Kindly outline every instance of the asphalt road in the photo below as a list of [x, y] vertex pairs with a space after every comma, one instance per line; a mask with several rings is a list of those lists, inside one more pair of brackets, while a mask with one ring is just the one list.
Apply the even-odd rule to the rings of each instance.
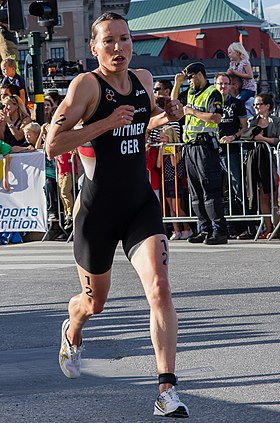
[[[44, 423], [48, 422], [111, 423], [140, 423], [162, 421], [160, 417], [153, 417], [153, 404], [157, 394], [157, 383], [154, 357], [149, 336], [148, 306], [137, 276], [119, 247], [115, 259], [111, 291], [105, 312], [91, 319], [84, 331], [86, 350], [83, 355], [82, 374], [78, 380], [68, 380], [60, 371], [57, 360], [59, 349], [61, 324], [67, 314], [67, 304], [70, 297], [79, 291], [79, 284], [72, 254], [72, 244], [57, 242], [32, 242], [19, 245], [0, 247], [0, 334], [0, 423]], [[279, 270], [280, 242], [231, 241], [227, 246], [192, 245], [184, 241], [172, 241], [170, 245], [170, 273], [174, 300], [179, 319], [177, 370], [180, 397], [190, 408], [190, 423], [280, 423], [279, 316]], [[166, 417], [164, 421], [175, 421]]]

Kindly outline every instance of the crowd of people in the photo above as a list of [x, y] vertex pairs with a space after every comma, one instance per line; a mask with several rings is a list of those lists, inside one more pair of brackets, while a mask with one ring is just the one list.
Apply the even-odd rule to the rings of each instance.
[[[271, 214], [270, 169], [267, 147], [262, 143], [245, 149], [245, 158], [242, 164], [240, 156], [240, 144], [233, 142], [242, 139], [248, 128], [253, 127], [261, 128], [259, 133], [250, 139], [257, 141], [265, 141], [276, 148], [280, 134], [280, 118], [272, 114], [275, 110], [272, 95], [265, 93], [256, 94], [256, 84], [247, 52], [240, 43], [234, 42], [227, 48], [230, 62], [227, 73], [216, 73], [213, 85], [208, 81], [204, 64], [196, 61], [174, 77], [174, 87], [170, 80], [161, 79], [156, 81], [153, 88], [156, 104], [163, 109], [168, 98], [178, 98], [184, 107], [184, 119], [171, 121], [167, 125], [146, 131], [146, 165], [151, 185], [161, 204], [163, 215], [182, 217], [188, 215], [191, 209], [198, 218], [198, 224], [178, 223], [174, 221], [172, 225], [165, 225], [166, 233], [171, 240], [188, 239], [190, 243], [203, 242], [207, 244], [227, 243], [228, 238], [250, 239], [254, 237], [256, 232], [256, 224], [234, 223], [226, 223], [224, 216], [228, 209], [228, 187], [230, 182], [232, 190], [231, 206], [237, 215], [242, 208], [242, 190], [246, 192], [245, 201], [246, 214], [255, 214], [259, 206], [262, 214]], [[44, 122], [41, 126], [31, 119], [27, 104], [27, 96], [24, 79], [16, 71], [16, 61], [8, 57], [0, 63], [3, 77], [1, 84], [0, 123], [0, 153], [4, 156], [3, 183], [4, 190], [10, 190], [8, 179], [9, 163], [9, 153], [44, 149], [44, 143], [53, 114], [62, 100], [57, 91], [50, 91], [44, 98]], [[79, 159], [79, 149], [75, 149], [50, 160], [46, 157], [46, 182], [44, 187], [49, 221], [58, 220], [59, 209], [63, 210], [62, 221], [65, 230], [72, 231], [74, 202], [73, 185], [77, 177], [83, 175], [83, 168]], [[265, 217], [265, 226], [260, 238], [268, 238], [279, 220], [278, 209], [278, 177], [273, 155], [273, 222], [269, 217]], [[168, 148], [166, 144], [181, 143], [180, 147]], [[245, 181], [242, 186], [242, 165], [246, 176]], [[187, 81], [190, 87], [181, 90]], [[227, 151], [227, 144], [231, 144], [229, 148], [229, 157]]]
[[[229, 211], [229, 201], [232, 215], [241, 215], [272, 214], [273, 218], [264, 217], [265, 224], [258, 238], [268, 239], [279, 221], [278, 206], [278, 178], [275, 154], [270, 154], [268, 146], [276, 148], [280, 138], [280, 118], [276, 115], [273, 95], [269, 93], [256, 93], [256, 85], [247, 52], [240, 43], [232, 43], [228, 50], [230, 65], [227, 72], [215, 74], [213, 85], [208, 81], [204, 65], [200, 62], [191, 63], [181, 72], [175, 76], [174, 87], [169, 80], [157, 80], [153, 86], [157, 102], [162, 105], [168, 96], [179, 99], [184, 107], [184, 117], [180, 122], [180, 128], [175, 127], [180, 137], [172, 142], [181, 142], [181, 150], [166, 148], [164, 139], [161, 146], [160, 134], [164, 127], [151, 131], [147, 134], [147, 159], [149, 175], [153, 187], [159, 196], [164, 215], [182, 217], [186, 212], [189, 216], [191, 207], [198, 219], [198, 224], [186, 229], [185, 224], [173, 223], [173, 233], [169, 235], [171, 240], [186, 239], [192, 243], [204, 243], [208, 245], [225, 244], [231, 239], [251, 239], [256, 236], [257, 228], [254, 221], [248, 222], [243, 221], [227, 222], [224, 217]], [[179, 168], [183, 153], [185, 163], [183, 180]], [[170, 182], [170, 167], [176, 175], [176, 181]], [[244, 138], [247, 141], [257, 141], [243, 145], [241, 157], [241, 142]], [[186, 90], [181, 89], [187, 81], [189, 85]], [[169, 122], [170, 127], [179, 122]], [[167, 197], [172, 195], [173, 203]], [[191, 204], [187, 201], [190, 193]], [[273, 237], [280, 237], [277, 232]], [[232, 192], [229, 200], [229, 190]]]
[[[62, 99], [58, 92], [54, 90], [44, 97], [44, 123], [40, 126], [34, 119], [32, 120], [30, 111], [27, 106], [27, 96], [24, 78], [16, 72], [16, 61], [12, 58], [6, 58], [1, 63], [1, 68], [3, 77], [1, 82], [0, 101], [0, 152], [3, 156], [3, 189], [10, 192], [10, 185], [8, 180], [10, 157], [10, 153], [13, 153], [26, 151], [31, 152], [40, 149], [44, 149], [44, 142], [52, 116]], [[63, 210], [61, 219], [64, 229], [68, 232], [72, 230], [72, 214], [74, 202], [73, 191], [73, 184], [75, 180], [72, 175], [72, 161], [74, 164], [74, 173], [77, 174], [77, 159], [74, 151], [60, 155], [55, 159], [49, 160], [46, 156], [46, 182], [44, 188], [47, 203], [48, 221], [59, 221], [59, 209]], [[1, 243], [6, 244], [12, 235], [8, 233], [1, 234]], [[19, 235], [16, 240], [22, 240]], [[67, 239], [67, 235], [63, 238]]]

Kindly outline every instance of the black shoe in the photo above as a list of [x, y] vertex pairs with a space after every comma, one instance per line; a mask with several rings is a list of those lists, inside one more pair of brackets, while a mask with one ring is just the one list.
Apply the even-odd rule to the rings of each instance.
[[204, 244], [209, 245], [215, 245], [226, 244], [228, 243], [227, 234], [220, 233], [216, 233], [211, 236], [212, 237], [207, 238], [204, 240]]
[[203, 232], [200, 233], [195, 236], [191, 236], [193, 237], [188, 238], [188, 242], [193, 243], [203, 243], [207, 238], [208, 234]]

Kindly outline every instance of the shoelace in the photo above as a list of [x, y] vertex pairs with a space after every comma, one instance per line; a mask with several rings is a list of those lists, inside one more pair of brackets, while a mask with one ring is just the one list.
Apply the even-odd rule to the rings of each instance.
[[73, 361], [77, 361], [79, 359], [82, 352], [84, 348], [83, 346], [78, 347], [75, 345], [70, 347], [70, 352], [71, 360]]
[[177, 393], [174, 389], [170, 388], [166, 391], [166, 393], [171, 399], [172, 400], [179, 402], [179, 398]]

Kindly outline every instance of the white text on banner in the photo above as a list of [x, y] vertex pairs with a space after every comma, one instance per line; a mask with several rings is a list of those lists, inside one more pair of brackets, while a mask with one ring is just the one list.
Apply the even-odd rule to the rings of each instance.
[[0, 232], [45, 232], [47, 229], [47, 219], [46, 200], [43, 188], [45, 181], [45, 153], [42, 151], [36, 151], [32, 152], [16, 153], [10, 155], [9, 178], [10, 192], [3, 189], [3, 158], [0, 154]]

